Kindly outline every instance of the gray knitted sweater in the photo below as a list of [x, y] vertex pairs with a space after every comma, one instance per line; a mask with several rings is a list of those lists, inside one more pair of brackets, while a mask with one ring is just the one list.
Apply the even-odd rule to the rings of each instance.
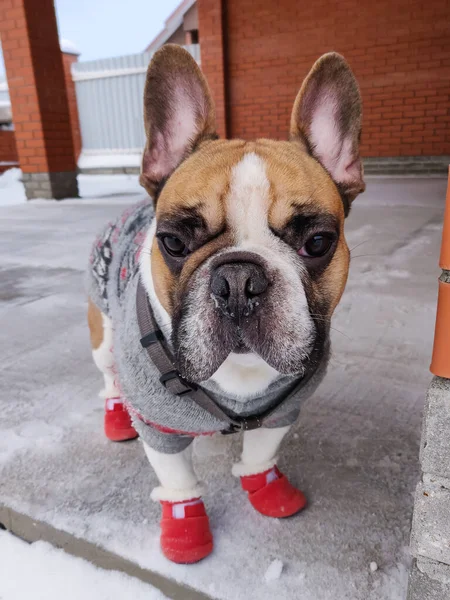
[[[133, 419], [133, 424], [143, 440], [156, 450], [168, 453], [180, 452], [189, 445], [196, 435], [215, 433], [228, 428], [228, 423], [218, 419], [200, 407], [187, 396], [179, 397], [168, 392], [159, 381], [160, 374], [150, 361], [147, 353], [140, 344], [140, 333], [135, 309], [137, 281], [139, 276], [138, 261], [141, 247], [153, 218], [153, 208], [150, 202], [142, 202], [124, 212], [114, 223], [110, 223], [97, 239], [92, 249], [88, 274], [88, 292], [91, 299], [103, 313], [111, 318], [114, 328], [113, 349], [119, 386]], [[246, 417], [263, 413], [271, 407], [282, 392], [295, 385], [295, 377], [281, 376], [268, 387], [263, 396], [251, 397], [245, 401], [224, 394], [216, 384], [210, 381], [202, 382], [202, 386], [224, 411], [232, 417]], [[302, 402], [312, 395], [324, 377], [328, 360], [328, 350], [318, 370], [297, 392], [282, 403], [264, 422], [264, 427], [280, 427], [292, 424], [297, 419]]]

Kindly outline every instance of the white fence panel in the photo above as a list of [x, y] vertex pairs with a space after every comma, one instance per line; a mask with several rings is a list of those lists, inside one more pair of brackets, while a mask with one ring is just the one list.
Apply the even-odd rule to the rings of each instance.
[[[10, 124], [12, 118], [11, 107], [7, 82], [5, 77], [5, 79], [0, 79], [0, 125]], [[0, 57], [1, 60], [1, 54]]]
[[[72, 67], [72, 76], [75, 83], [82, 141], [82, 151], [79, 161], [79, 168], [86, 169], [135, 168], [139, 166], [145, 141], [143, 121], [143, 95], [146, 71], [152, 55], [150, 52], [132, 55], [75, 63]], [[200, 57], [199, 44], [185, 47], [199, 63]]]

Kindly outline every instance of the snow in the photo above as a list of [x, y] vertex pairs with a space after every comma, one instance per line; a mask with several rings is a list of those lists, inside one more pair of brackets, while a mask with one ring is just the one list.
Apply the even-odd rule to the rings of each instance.
[[117, 571], [107, 571], [96, 567], [83, 559], [74, 557], [44, 542], [27, 543], [5, 531], [0, 531], [0, 554], [1, 558], [0, 599], [6, 600], [95, 600], [162, 600], [166, 598], [161, 592], [148, 584]]
[[78, 55], [81, 53], [80, 52], [74, 42], [64, 38], [59, 38], [61, 52], [71, 54]]
[[101, 153], [97, 154], [82, 152], [78, 161], [78, 166], [80, 169], [113, 168], [118, 168], [141, 167], [142, 153], [143, 149], [140, 149], [134, 153]]
[[11, 168], [4, 172], [0, 177], [0, 187], [5, 189], [17, 182], [20, 182], [22, 177], [22, 171], [18, 168]]
[[[79, 192], [81, 199], [73, 199], [74, 203], [89, 202], [93, 199], [99, 200], [107, 198], [109, 203], [114, 202], [114, 198], [119, 198], [122, 204], [125, 196], [134, 196], [135, 201], [147, 195], [139, 183], [139, 176], [131, 174], [116, 174], [114, 175], [78, 175]], [[24, 186], [22, 182], [22, 171], [18, 168], [10, 168], [0, 175], [0, 207], [26, 203], [26, 198]], [[33, 204], [39, 203], [40, 200], [32, 200]], [[63, 202], [67, 204], [71, 202], [70, 199]], [[48, 200], [41, 201], [48, 204]]]
[[[85, 319], [86, 303], [82, 281], [92, 237], [105, 223], [145, 194], [132, 176], [86, 176], [80, 180], [83, 198], [56, 203], [41, 201], [0, 208], [0, 415], [0, 498], [9, 508], [101, 547], [146, 569], [161, 574], [219, 600], [236, 600], [246, 588], [259, 600], [272, 600], [275, 590], [279, 597], [306, 600], [405, 600], [410, 557], [404, 547], [408, 545], [414, 491], [420, 472], [418, 459], [422, 409], [430, 376], [428, 370], [434, 329], [439, 250], [446, 184], [446, 179], [368, 179], [368, 192], [356, 201], [345, 227], [350, 249], [354, 247], [348, 285], [333, 321], [333, 353], [327, 377], [313, 398], [305, 402], [298, 422], [280, 452], [280, 468], [308, 495], [309, 507], [298, 516], [285, 520], [267, 520], [253, 510], [229, 471], [239, 452], [240, 437], [228, 435], [197, 440], [193, 450], [198, 477], [208, 485], [205, 499], [215, 540], [214, 553], [198, 566], [172, 565], [159, 551], [159, 506], [149, 500], [155, 481], [139, 441], [118, 445], [109, 443], [102, 434], [103, 408], [97, 396], [102, 381], [91, 359]], [[270, 585], [263, 576], [275, 558], [284, 564], [280, 578]], [[372, 573], [371, 561], [383, 567]]]
[[283, 563], [280, 559], [276, 559], [271, 562], [264, 575], [264, 579], [267, 583], [271, 583], [278, 580], [282, 573], [283, 567]]
[[109, 200], [113, 197], [121, 198], [122, 203], [126, 195], [147, 195], [143, 188], [139, 185], [139, 176], [131, 174], [117, 174], [113, 175], [79, 175], [78, 178], [79, 191], [81, 198], [106, 198]]
[[26, 202], [25, 190], [21, 179], [22, 173], [19, 168], [12, 168], [7, 170], [2, 174], [0, 176], [0, 206], [10, 206]]

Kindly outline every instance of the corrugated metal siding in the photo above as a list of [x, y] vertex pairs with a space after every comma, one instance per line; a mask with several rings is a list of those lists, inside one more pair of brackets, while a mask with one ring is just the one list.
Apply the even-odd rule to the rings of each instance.
[[[143, 94], [146, 70], [153, 53], [138, 54], [98, 60], [74, 63], [72, 67], [72, 73], [75, 83], [82, 141], [83, 155], [133, 154], [141, 153], [145, 142], [143, 122]], [[185, 46], [198, 62], [200, 58], [199, 45]]]

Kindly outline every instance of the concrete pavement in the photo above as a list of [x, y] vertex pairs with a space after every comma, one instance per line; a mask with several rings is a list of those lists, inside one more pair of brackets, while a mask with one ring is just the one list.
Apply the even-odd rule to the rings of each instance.
[[[274, 598], [312, 600], [404, 600], [410, 561], [408, 549], [414, 490], [419, 477], [418, 453], [422, 410], [428, 383], [437, 287], [437, 268], [446, 183], [446, 178], [407, 179], [369, 178], [368, 191], [357, 200], [348, 220], [347, 235], [353, 258], [348, 286], [333, 323], [333, 356], [326, 380], [305, 407], [281, 454], [281, 467], [307, 493], [311, 506], [302, 514], [286, 521], [269, 521], [252, 511], [230, 472], [240, 441], [234, 436], [200, 439], [194, 448], [199, 476], [209, 485], [206, 499], [216, 543], [214, 554], [202, 563], [192, 566], [173, 566], [160, 555], [158, 547], [158, 507], [148, 498], [155, 481], [139, 442], [112, 445], [102, 435], [101, 379], [92, 362], [85, 319], [86, 302], [82, 277], [90, 245], [101, 225], [144, 194], [114, 195], [60, 203], [36, 202], [0, 209], [0, 501], [2, 518], [31, 539], [34, 527], [44, 537], [57, 536], [58, 543], [100, 562], [107, 555], [116, 567], [153, 582], [174, 598], [210, 597], [225, 600]], [[274, 558], [285, 565], [279, 580], [268, 584], [263, 576]], [[380, 567], [373, 573], [368, 566], [372, 561]]]

